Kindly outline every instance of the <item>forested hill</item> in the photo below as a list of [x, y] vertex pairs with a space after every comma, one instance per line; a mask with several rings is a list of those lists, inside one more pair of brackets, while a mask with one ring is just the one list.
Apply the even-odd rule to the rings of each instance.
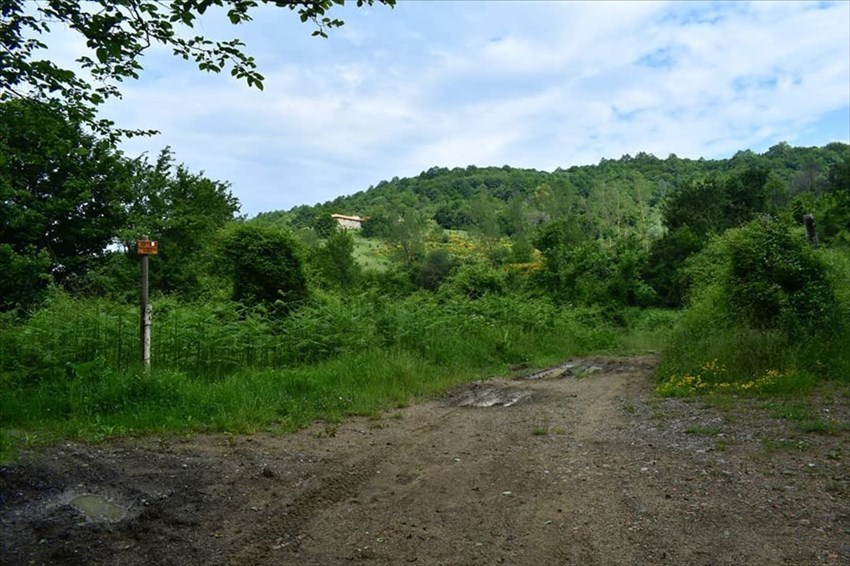
[[536, 223], [577, 208], [596, 216], [615, 215], [611, 220], [623, 224], [652, 221], [646, 229], [657, 229], [660, 216], [656, 209], [663, 199], [688, 182], [714, 177], [724, 178], [756, 169], [766, 175], [767, 197], [771, 208], [783, 208], [798, 194], [816, 192], [826, 186], [830, 167], [848, 159], [850, 146], [836, 141], [822, 147], [793, 147], [783, 141], [761, 154], [747, 150], [737, 152], [732, 158], [715, 160], [678, 158], [674, 153], [664, 159], [645, 153], [613, 159], [604, 159], [597, 165], [573, 166], [549, 172], [509, 167], [432, 168], [414, 177], [383, 181], [365, 190], [313, 206], [302, 205], [287, 211], [273, 211], [260, 214], [259, 218], [299, 228], [311, 227], [319, 218], [334, 213], [380, 217], [408, 209], [416, 209], [445, 228], [465, 229], [476, 224], [477, 209], [493, 208], [502, 225], [510, 232], [510, 217], [521, 209], [527, 220]]

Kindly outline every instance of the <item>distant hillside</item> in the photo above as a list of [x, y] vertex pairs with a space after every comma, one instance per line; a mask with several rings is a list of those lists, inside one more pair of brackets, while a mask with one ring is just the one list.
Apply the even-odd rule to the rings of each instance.
[[645, 223], [641, 230], [646, 235], [660, 220], [659, 206], [665, 197], [677, 190], [683, 183], [712, 176], [727, 176], [750, 169], [768, 171], [770, 197], [777, 207], [785, 205], [796, 193], [816, 191], [824, 184], [830, 167], [849, 158], [850, 146], [837, 142], [821, 147], [793, 147], [783, 142], [760, 154], [747, 150], [738, 152], [728, 160], [682, 159], [673, 154], [664, 159], [645, 153], [613, 159], [604, 159], [597, 165], [575, 166], [550, 172], [508, 167], [431, 168], [415, 177], [383, 181], [363, 191], [313, 206], [298, 206], [286, 211], [273, 211], [260, 214], [258, 218], [296, 228], [312, 227], [318, 218], [333, 213], [350, 214], [369, 217], [396, 216], [403, 210], [413, 209], [445, 228], [465, 229], [480, 223], [481, 209], [489, 208], [495, 213], [505, 233], [509, 234], [520, 217], [534, 225], [554, 216], [578, 212], [590, 217], [616, 215], [625, 227]]

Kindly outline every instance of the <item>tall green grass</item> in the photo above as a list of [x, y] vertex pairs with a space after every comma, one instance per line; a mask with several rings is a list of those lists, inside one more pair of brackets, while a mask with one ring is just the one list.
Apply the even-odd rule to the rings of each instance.
[[[146, 375], [138, 364], [138, 307], [94, 299], [73, 298], [56, 291], [40, 310], [24, 321], [0, 317], [0, 421], [6, 438], [31, 438], [33, 434], [91, 438], [148, 431], [209, 430], [251, 430], [261, 427], [297, 428], [317, 419], [335, 420], [349, 414], [371, 414], [475, 377], [507, 372], [510, 365], [548, 366], [575, 355], [617, 350], [630, 334], [596, 309], [562, 309], [545, 300], [490, 295], [475, 301], [421, 294], [390, 301], [373, 292], [347, 297], [334, 293], [316, 294], [308, 305], [282, 320], [226, 302], [184, 304], [174, 299], [160, 299], [154, 302], [152, 370]], [[634, 314], [633, 326], [654, 325], [646, 316]]]

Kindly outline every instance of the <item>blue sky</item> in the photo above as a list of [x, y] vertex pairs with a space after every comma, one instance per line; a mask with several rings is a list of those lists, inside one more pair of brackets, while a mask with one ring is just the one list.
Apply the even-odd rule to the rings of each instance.
[[[122, 127], [155, 128], [162, 134], [150, 139], [132, 139], [123, 146], [130, 156], [171, 146], [178, 160], [212, 178], [229, 181], [246, 214], [321, 202], [365, 189], [384, 179], [414, 175], [433, 166], [505, 165], [551, 170], [645, 151], [660, 156], [726, 158], [741, 148], [762, 151], [783, 140], [795, 145], [820, 145], [833, 141], [850, 141], [850, 2], [644, 2], [420, 1], [400, 0], [395, 9], [346, 7], [335, 11], [347, 24], [326, 39], [310, 37], [311, 28], [285, 9], [258, 9], [252, 23], [234, 28], [217, 14], [208, 15], [197, 31], [219, 39], [241, 38], [267, 78], [263, 93], [223, 75], [209, 75], [159, 49], [149, 52], [141, 80], [123, 85], [124, 100], [111, 102], [105, 112]], [[81, 53], [83, 46], [68, 37], [67, 54]]]

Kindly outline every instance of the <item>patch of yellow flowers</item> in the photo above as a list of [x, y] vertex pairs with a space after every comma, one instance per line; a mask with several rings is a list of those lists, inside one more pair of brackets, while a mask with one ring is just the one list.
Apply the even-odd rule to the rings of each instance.
[[657, 387], [656, 391], [659, 395], [682, 397], [710, 393], [758, 393], [769, 389], [782, 378], [782, 374], [779, 370], [771, 369], [756, 377], [746, 381], [732, 380], [724, 366], [720, 364], [715, 359], [704, 364], [695, 372], [671, 376]]

